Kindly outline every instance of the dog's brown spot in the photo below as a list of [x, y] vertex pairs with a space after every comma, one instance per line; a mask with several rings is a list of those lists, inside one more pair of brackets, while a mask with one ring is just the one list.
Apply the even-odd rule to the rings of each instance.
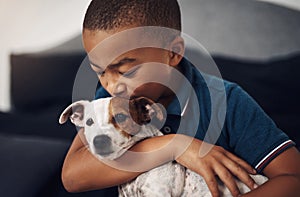
[[130, 108], [129, 110], [132, 117], [137, 124], [142, 125], [147, 124], [151, 122], [151, 118], [148, 110], [146, 106], [151, 106], [154, 102], [144, 97], [139, 97], [141, 98], [137, 98], [130, 101]]
[[[131, 118], [129, 112], [128, 102], [130, 102], [126, 99], [121, 98], [117, 97], [113, 97], [115, 98], [112, 98], [109, 104], [109, 123], [113, 124], [114, 126], [124, 137], [129, 138], [136, 134], [139, 130], [140, 129], [136, 127], [135, 124]], [[126, 118], [125, 120], [121, 122], [116, 121], [116, 116], [120, 114], [122, 114], [127, 117]]]
[[[115, 128], [121, 132], [121, 134], [128, 138], [132, 137], [132, 136], [137, 134], [140, 130], [141, 126], [150, 123], [152, 118], [156, 118], [157, 115], [162, 113], [158, 106], [155, 108], [151, 107], [154, 103], [153, 101], [145, 97], [141, 97], [129, 100], [122, 98], [118, 97], [114, 97], [110, 100], [109, 107], [109, 123], [113, 124]], [[118, 118], [119, 115], [123, 118]]]

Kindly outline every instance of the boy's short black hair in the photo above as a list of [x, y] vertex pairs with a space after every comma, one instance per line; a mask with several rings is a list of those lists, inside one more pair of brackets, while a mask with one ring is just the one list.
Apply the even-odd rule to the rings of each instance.
[[102, 30], [107, 31], [129, 26], [158, 26], [171, 28], [176, 30], [181, 31], [181, 18], [180, 9], [177, 0], [92, 0], [86, 12], [83, 24], [83, 28], [94, 31], [95, 30]]

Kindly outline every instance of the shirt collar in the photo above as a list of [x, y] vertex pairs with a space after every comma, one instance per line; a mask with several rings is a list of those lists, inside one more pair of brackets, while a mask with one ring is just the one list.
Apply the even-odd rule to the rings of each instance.
[[[167, 110], [167, 114], [178, 115], [182, 116], [184, 113], [184, 109], [187, 105], [189, 101], [189, 99], [191, 92], [185, 87], [191, 87], [184, 84], [189, 83], [193, 84], [192, 83], [193, 79], [192, 71], [192, 67], [190, 63], [184, 58], [183, 58], [180, 63], [179, 66], [181, 67], [182, 73], [184, 76], [186, 80], [182, 83], [179, 89], [177, 90], [176, 95], [176, 96], [171, 102], [168, 106], [166, 110]], [[181, 100], [182, 106], [180, 104], [179, 100]]]

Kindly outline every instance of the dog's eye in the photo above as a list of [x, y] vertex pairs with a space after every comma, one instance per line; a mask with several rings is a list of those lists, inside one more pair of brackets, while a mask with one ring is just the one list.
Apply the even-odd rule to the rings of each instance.
[[92, 118], [89, 118], [86, 122], [87, 127], [88, 126], [92, 126], [90, 125], [94, 124], [94, 122]]
[[114, 118], [117, 123], [121, 123], [125, 121], [127, 119], [127, 115], [125, 115], [121, 113], [117, 114], [114, 116]]

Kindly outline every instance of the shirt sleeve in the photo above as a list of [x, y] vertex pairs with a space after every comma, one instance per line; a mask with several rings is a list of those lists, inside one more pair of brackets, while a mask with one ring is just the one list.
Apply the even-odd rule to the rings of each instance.
[[105, 98], [110, 97], [110, 94], [103, 88], [99, 82], [98, 82], [95, 93], [95, 98], [93, 99]]
[[228, 103], [227, 108], [226, 127], [230, 147], [236, 155], [242, 158], [254, 167], [260, 173], [262, 173], [263, 169], [276, 157], [291, 146], [295, 145], [283, 131], [279, 129], [271, 119], [255, 101], [252, 97], [247, 94], [242, 88], [236, 85], [233, 85], [228, 92], [227, 101]]

